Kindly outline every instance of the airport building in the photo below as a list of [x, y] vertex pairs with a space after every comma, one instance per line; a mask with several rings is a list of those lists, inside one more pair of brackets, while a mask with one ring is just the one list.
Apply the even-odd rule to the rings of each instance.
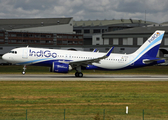
[[20, 31], [31, 32], [49, 33], [68, 33], [72, 34], [73, 32], [73, 18], [28, 18], [24, 19], [0, 19], [0, 30], [6, 30], [22, 32]]
[[59, 48], [62, 46], [74, 46], [72, 45], [78, 46], [82, 46], [83, 44], [83, 35], [74, 33], [73, 28], [73, 18], [35, 18], [33, 19], [0, 19], [0, 55], [1, 55], [16, 47], [24, 47], [28, 45], [32, 47], [40, 47], [55, 48]]
[[84, 45], [108, 45], [108, 41], [104, 40], [104, 42], [101, 37], [103, 33], [109, 32], [121, 30], [131, 28], [140, 27], [155, 24], [157, 23], [152, 22], [139, 20], [127, 19], [121, 19], [117, 20], [113, 19], [114, 20], [88, 20], [82, 21], [84, 20], [78, 21], [74, 21], [74, 31], [79, 34], [83, 34]]
[[33, 32], [25, 32], [19, 31], [21, 32], [13, 31], [1, 31], [0, 34], [0, 44], [9, 45], [16, 45], [14, 44], [23, 45], [30, 45], [34, 46], [47, 45], [51, 45], [55, 46], [60, 45], [83, 45], [83, 37], [84, 36], [75, 34], [59, 33], [45, 33], [37, 32], [39, 33]]

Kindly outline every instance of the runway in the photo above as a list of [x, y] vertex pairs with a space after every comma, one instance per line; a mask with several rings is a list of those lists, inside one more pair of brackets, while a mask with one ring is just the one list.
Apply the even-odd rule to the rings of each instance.
[[168, 75], [89, 75], [85, 74], [84, 77], [80, 78], [75, 77], [74, 75], [68, 74], [60, 74], [62, 75], [54, 74], [56, 75], [50, 74], [28, 74], [24, 75], [20, 74], [0, 74], [0, 81], [168, 81]]

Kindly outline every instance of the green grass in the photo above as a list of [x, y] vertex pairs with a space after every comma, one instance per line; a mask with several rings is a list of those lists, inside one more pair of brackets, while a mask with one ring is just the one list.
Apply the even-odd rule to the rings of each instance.
[[[0, 119], [4, 119], [8, 120], [15, 119], [21, 120], [26, 118], [26, 109], [27, 113], [28, 120], [41, 120], [42, 118], [51, 120], [55, 118], [64, 119], [64, 111], [66, 114], [66, 118], [76, 120], [83, 118], [88, 120], [92, 120], [98, 117], [102, 120], [104, 115], [103, 113], [105, 109], [105, 116], [106, 120], [123, 119], [142, 119], [142, 114], [143, 108], [145, 111], [145, 119], [149, 118], [157, 120], [158, 119], [168, 119], [168, 81], [156, 82], [147, 82], [149, 81], [143, 82], [138, 81], [136, 82], [127, 82], [129, 81], [121, 82], [116, 81], [84, 82], [71, 82], [65, 81], [41, 82], [37, 81], [31, 82], [25, 81], [10, 81], [6, 82], [4, 81], [0, 83]], [[137, 74], [168, 75], [168, 66], [151, 66], [149, 67], [118, 71], [102, 71], [84, 70], [83, 73], [86, 74]], [[0, 66], [0, 74], [20, 74], [23, 66]], [[52, 73], [48, 72], [50, 68], [42, 67], [27, 66], [27, 74], [59, 74], [57, 73]], [[129, 115], [125, 115], [125, 107], [129, 105]], [[67, 74], [74, 74], [74, 70]]]
[[[168, 66], [150, 66], [146, 67], [133, 69], [123, 70], [113, 71], [109, 71], [93, 70], [83, 70], [81, 71], [85, 74], [155, 74], [168, 75]], [[26, 72], [28, 72], [25, 74], [61, 74], [59, 73], [53, 73], [49, 72], [49, 68], [47, 67], [31, 66], [27, 66]], [[0, 66], [0, 74], [20, 74], [23, 70], [23, 66], [17, 66], [13, 65], [11, 66]], [[71, 71], [67, 74], [74, 74], [75, 72], [75, 70]]]
[[[149, 116], [156, 116], [160, 118], [168, 117], [168, 100], [168, 82], [107, 82], [48, 82], [23, 82], [17, 81], [19, 82], [0, 82], [0, 110], [4, 111], [7, 110], [22, 111], [24, 117], [26, 108], [29, 112], [29, 117], [35, 117], [39, 115], [41, 116], [45, 115], [49, 115], [54, 116], [56, 111], [61, 113], [60, 117], [63, 117], [63, 110], [66, 109], [67, 116], [80, 117], [84, 113], [93, 118], [98, 113], [100, 113], [102, 118], [103, 111], [105, 108], [106, 112], [106, 117], [113, 118], [116, 114], [115, 118], [120, 118], [125, 117], [125, 106], [129, 106], [130, 114], [134, 118], [138, 117], [142, 117], [142, 110], [145, 109], [146, 114]], [[166, 112], [166, 114], [155, 112], [159, 110], [160, 111]], [[2, 116], [6, 113], [0, 112], [1, 116]], [[44, 112], [46, 114], [39, 114]], [[12, 113], [10, 111], [5, 112]], [[13, 113], [12, 115], [18, 115]], [[48, 111], [47, 113], [44, 111]]]

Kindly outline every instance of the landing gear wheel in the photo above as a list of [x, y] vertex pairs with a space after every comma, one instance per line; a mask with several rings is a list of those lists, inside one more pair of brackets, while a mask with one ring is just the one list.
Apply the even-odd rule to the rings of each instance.
[[26, 71], [25, 73], [26, 69], [26, 65], [24, 65], [22, 74], [25, 75]]
[[83, 77], [83, 73], [81, 72], [79, 72], [78, 75], [79, 77]]
[[81, 72], [76, 72], [75, 75], [75, 77], [83, 77], [83, 73]]
[[79, 77], [79, 73], [77, 71], [75, 74], [75, 77]]
[[22, 73], [24, 76], [26, 72], [24, 71]]

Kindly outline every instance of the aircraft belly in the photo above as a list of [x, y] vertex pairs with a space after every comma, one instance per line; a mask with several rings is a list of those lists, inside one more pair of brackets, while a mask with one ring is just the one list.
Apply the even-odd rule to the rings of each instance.
[[123, 68], [124, 65], [125, 67], [125, 63], [119, 63], [109, 62], [111, 63], [107, 62], [103, 62], [99, 63], [93, 63], [93, 65], [94, 65], [101, 68], [106, 69], [110, 69], [108, 70], [112, 69], [111, 70], [115, 69], [119, 69]]

